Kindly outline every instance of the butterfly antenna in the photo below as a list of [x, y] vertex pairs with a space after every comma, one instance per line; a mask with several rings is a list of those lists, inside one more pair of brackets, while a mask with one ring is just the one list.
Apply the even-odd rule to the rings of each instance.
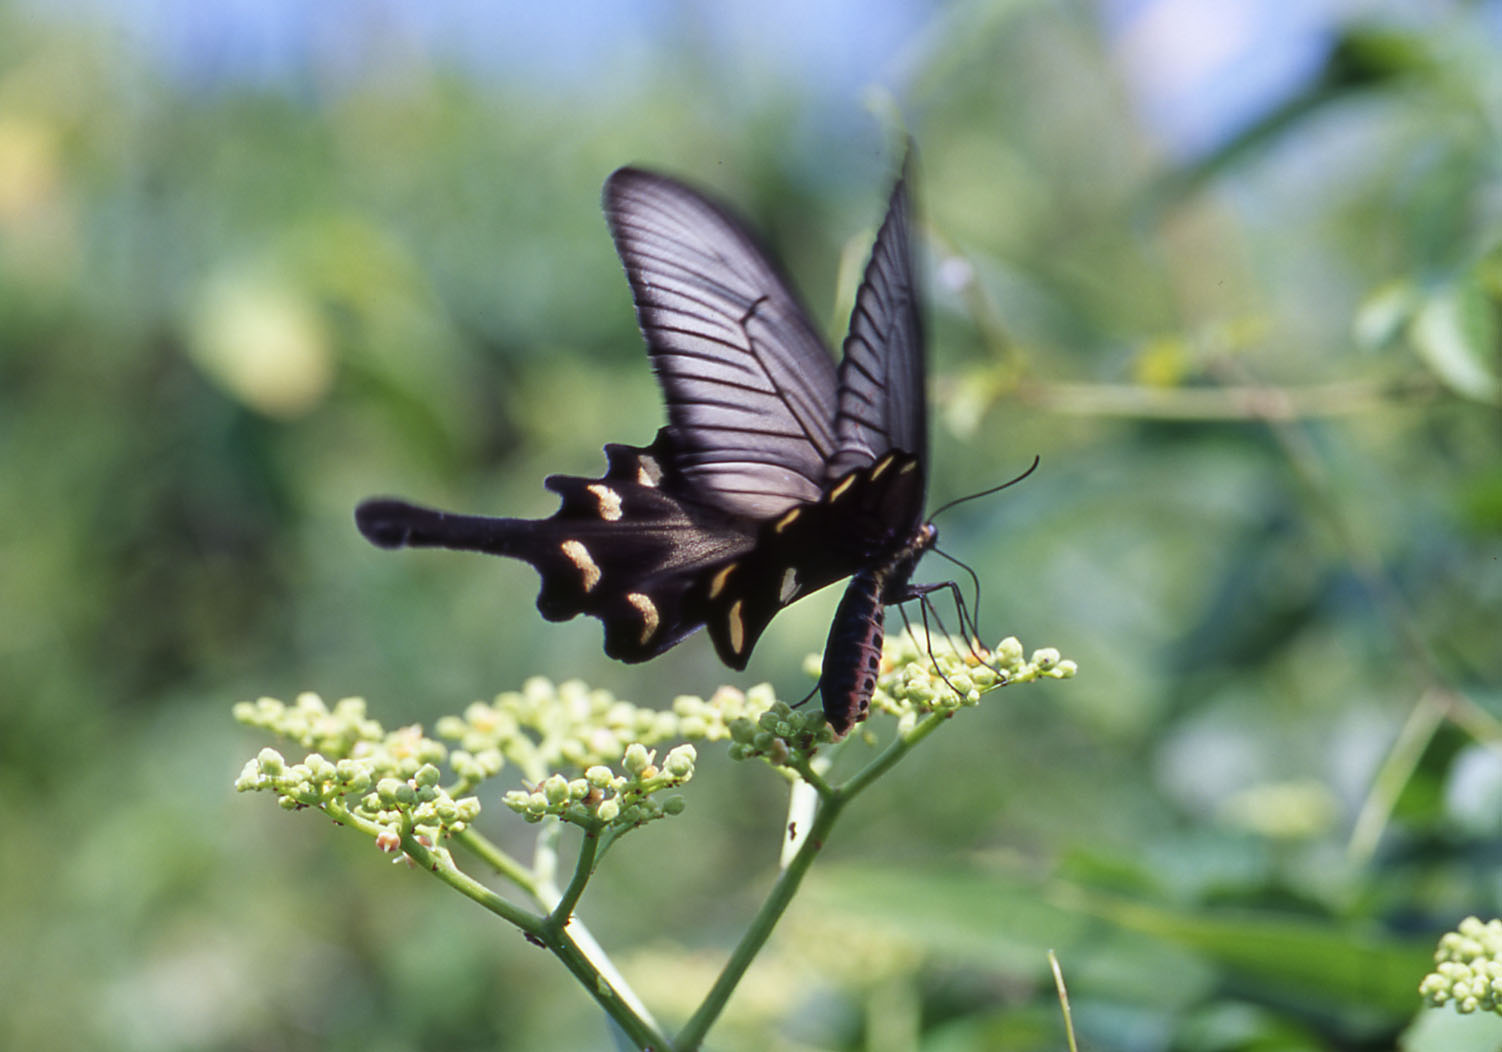
[[1040, 458], [1036, 454], [1030, 467], [1014, 478], [997, 486], [953, 500], [943, 505], [927, 517], [930, 522], [944, 512], [962, 503], [998, 492], [1023, 480], [1035, 471], [1040, 462]]

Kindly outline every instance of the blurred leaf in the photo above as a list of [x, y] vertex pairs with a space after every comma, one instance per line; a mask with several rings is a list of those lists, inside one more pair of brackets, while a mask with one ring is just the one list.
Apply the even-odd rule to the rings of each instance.
[[1478, 401], [1495, 402], [1500, 394], [1495, 362], [1498, 355], [1498, 329], [1494, 305], [1476, 281], [1463, 281], [1444, 288], [1430, 295], [1420, 308], [1412, 323], [1411, 337], [1420, 356], [1441, 381], [1458, 394]]
[[1411, 282], [1401, 279], [1386, 283], [1368, 296], [1358, 309], [1353, 326], [1355, 340], [1360, 347], [1370, 350], [1379, 349], [1396, 339], [1413, 315], [1418, 298]]
[[1502, 1018], [1486, 1013], [1462, 1015], [1452, 1009], [1420, 1008], [1413, 1023], [1403, 1035], [1399, 1045], [1402, 1052], [1494, 1052], [1502, 1047]]
[[[1338, 922], [1283, 914], [1169, 907], [1102, 894], [1076, 886], [1037, 884], [1000, 874], [932, 868], [883, 869], [845, 866], [822, 871], [810, 894], [824, 909], [858, 917], [866, 925], [894, 925], [931, 952], [949, 957], [960, 955], [991, 966], [1033, 973], [1046, 969], [1044, 955], [1050, 947], [1065, 955], [1087, 953], [1105, 944], [1097, 921], [1106, 921], [1118, 930], [1139, 933], [1196, 955], [1244, 980], [1288, 996], [1305, 996], [1312, 990], [1331, 1008], [1359, 1008], [1406, 1015], [1416, 1004], [1417, 983], [1429, 966], [1433, 946], [1427, 941], [1405, 942]], [[1164, 973], [1187, 977], [1188, 960], [1171, 965], [1163, 958]]]

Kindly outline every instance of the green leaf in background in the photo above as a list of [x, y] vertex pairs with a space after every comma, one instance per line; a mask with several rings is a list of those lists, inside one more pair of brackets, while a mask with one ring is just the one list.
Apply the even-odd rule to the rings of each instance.
[[[1040, 882], [1006, 873], [906, 867], [899, 869], [848, 866], [824, 871], [810, 894], [824, 908], [860, 918], [861, 925], [899, 924], [903, 935], [942, 959], [960, 956], [983, 965], [1029, 973], [1044, 971], [1046, 949], [1058, 949], [1076, 997], [1088, 997], [1092, 985], [1119, 995], [1133, 986], [1152, 987], [1184, 1004], [1215, 986], [1215, 976], [1283, 996], [1306, 996], [1315, 991], [1326, 1009], [1400, 1019], [1412, 1013], [1418, 978], [1429, 964], [1432, 947], [1424, 940], [1406, 942], [1367, 928], [1356, 930], [1337, 918], [1245, 909], [1221, 910], [1161, 904], [1100, 893], [1086, 887]], [[1120, 959], [1125, 948], [1141, 970], [1134, 982], [1125, 981]], [[1144, 990], [1132, 989], [1132, 1003], [1148, 1003]]]
[[1471, 278], [1442, 288], [1428, 298], [1415, 316], [1410, 333], [1416, 350], [1427, 365], [1443, 383], [1458, 394], [1479, 401], [1495, 402], [1502, 388], [1497, 377], [1498, 331], [1494, 305], [1478, 282]]

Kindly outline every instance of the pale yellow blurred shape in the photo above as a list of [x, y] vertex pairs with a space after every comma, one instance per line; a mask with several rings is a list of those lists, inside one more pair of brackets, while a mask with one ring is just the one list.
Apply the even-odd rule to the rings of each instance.
[[309, 411], [325, 397], [333, 381], [334, 359], [328, 327], [305, 291], [286, 279], [256, 266], [231, 265], [210, 276], [199, 290], [190, 320], [188, 348], [193, 359], [216, 384], [243, 404], [270, 416], [293, 417]]
[[1340, 804], [1329, 787], [1312, 778], [1251, 785], [1226, 800], [1221, 807], [1221, 817], [1229, 824], [1268, 837], [1279, 839], [1309, 839], [1326, 834], [1340, 817]]
[[0, 113], [0, 261], [7, 272], [47, 283], [68, 277], [77, 259], [75, 225], [63, 190], [58, 128], [50, 121], [40, 117]]

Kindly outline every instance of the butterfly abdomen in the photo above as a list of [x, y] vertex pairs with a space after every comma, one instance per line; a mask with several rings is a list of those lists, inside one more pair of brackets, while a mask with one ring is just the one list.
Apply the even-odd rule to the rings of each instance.
[[886, 566], [859, 570], [852, 578], [838, 606], [825, 646], [820, 687], [821, 699], [827, 720], [838, 736], [843, 736], [856, 723], [866, 718], [879, 673], [884, 635], [884, 612], [883, 593], [891, 570]]

